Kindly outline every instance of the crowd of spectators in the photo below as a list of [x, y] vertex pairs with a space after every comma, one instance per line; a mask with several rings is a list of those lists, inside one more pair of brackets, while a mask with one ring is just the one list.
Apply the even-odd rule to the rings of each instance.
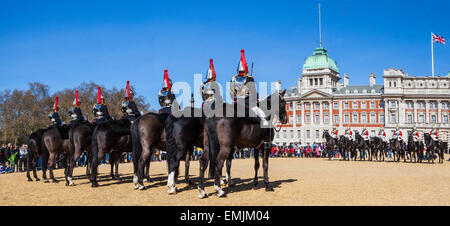
[[23, 144], [20, 146], [13, 145], [10, 143], [6, 144], [2, 144], [1, 148], [0, 149], [0, 172], [1, 174], [8, 173], [21, 172], [25, 171], [26, 164], [26, 160], [28, 153], [27, 144]]

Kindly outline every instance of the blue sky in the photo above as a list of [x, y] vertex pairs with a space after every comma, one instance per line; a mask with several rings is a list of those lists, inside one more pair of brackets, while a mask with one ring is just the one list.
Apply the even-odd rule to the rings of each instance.
[[[126, 80], [130, 80], [137, 94], [145, 96], [152, 108], [158, 109], [157, 95], [162, 83], [164, 69], [168, 69], [172, 82], [183, 81], [193, 84], [193, 73], [205, 73], [209, 65], [209, 59], [213, 57], [219, 83], [225, 84], [235, 74], [241, 48], [245, 49], [248, 63], [254, 62], [254, 74], [256, 81], [274, 81], [281, 78], [283, 89], [296, 84], [304, 61], [319, 44], [317, 8], [319, 1], [130, 1], [17, 1], [1, 0], [0, 8], [0, 89], [26, 89], [29, 82], [37, 81], [50, 85], [52, 92], [60, 89], [73, 87], [83, 82], [93, 81], [108, 87], [125, 87]], [[449, 1], [328, 1], [322, 0], [322, 33], [323, 45], [337, 63], [341, 73], [349, 73], [351, 84], [367, 84], [369, 73], [376, 73], [378, 85], [382, 83], [382, 71], [391, 67], [402, 69], [411, 75], [423, 76], [431, 74], [430, 31], [447, 38], [447, 46], [435, 44], [435, 75], [446, 75], [450, 69], [450, 26]]]

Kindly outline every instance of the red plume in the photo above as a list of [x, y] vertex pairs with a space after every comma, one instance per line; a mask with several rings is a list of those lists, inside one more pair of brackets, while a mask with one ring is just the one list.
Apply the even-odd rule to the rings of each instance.
[[76, 90], [75, 97], [75, 104], [77, 107], [79, 103], [78, 100], [78, 90]]
[[101, 88], [99, 85], [98, 88], [97, 103], [100, 104], [101, 102]]
[[216, 80], [216, 74], [213, 63], [213, 59], [210, 59], [210, 68], [212, 76], [212, 79], [215, 80]]
[[244, 74], [248, 74], [248, 67], [246, 61], [244, 50], [245, 49], [241, 49], [241, 62], [240, 62], [242, 66]]
[[127, 91], [127, 100], [130, 96], [130, 93], [129, 80], [127, 80], [126, 93]]
[[[169, 81], [168, 71], [166, 68], [164, 72], [164, 76], [163, 83], [164, 81], [168, 89], [172, 88], [171, 87], [171, 85]], [[164, 85], [163, 86], [164, 88]]]
[[57, 111], [58, 111], [58, 96], [56, 96], [55, 99], [54, 110]]

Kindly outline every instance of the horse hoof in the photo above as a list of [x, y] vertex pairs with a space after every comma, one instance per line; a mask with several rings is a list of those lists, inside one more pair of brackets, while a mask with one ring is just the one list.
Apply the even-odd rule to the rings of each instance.
[[254, 185], [253, 190], [258, 190], [258, 188], [259, 187], [255, 186]]
[[48, 179], [44, 179], [44, 183], [49, 183], [49, 180]]
[[94, 182], [96, 183], [92, 183], [91, 187], [98, 187], [99, 186], [98, 183]]
[[34, 181], [30, 178], [28, 178], [28, 181], [30, 182]]
[[143, 180], [143, 182], [147, 182], [148, 181], [145, 177]]
[[236, 183], [231, 180], [230, 181], [228, 184], [228, 187], [233, 187]]
[[219, 190], [218, 192], [217, 190], [217, 196], [220, 197], [225, 197], [226, 195], [224, 191], [223, 190]]
[[137, 190], [139, 188], [139, 184], [134, 184], [134, 187], [133, 185], [134, 190]]
[[39, 178], [35, 178], [36, 181], [40, 181], [40, 179]]
[[274, 191], [274, 189], [270, 187], [266, 187], [265, 190], [265, 191], [270, 192]]
[[227, 180], [220, 180], [220, 184], [222, 185], [226, 185], [227, 184]]
[[175, 187], [170, 187], [168, 191], [168, 193], [169, 195], [176, 194], [177, 190], [178, 189], [174, 186]]
[[140, 191], [146, 190], [146, 187], [143, 185], [139, 185], [138, 188]]

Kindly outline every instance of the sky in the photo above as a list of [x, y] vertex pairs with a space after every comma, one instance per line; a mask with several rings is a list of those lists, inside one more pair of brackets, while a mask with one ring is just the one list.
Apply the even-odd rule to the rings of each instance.
[[[446, 46], [434, 43], [435, 75], [447, 75], [450, 70], [450, 24], [450, 1], [353, 1], [346, 0], [298, 1], [231, 1], [117, 1], [113, 0], [97, 1], [61, 1], [1, 0], [0, 5], [0, 90], [11, 89], [27, 89], [30, 82], [39, 82], [49, 85], [51, 92], [74, 87], [84, 82], [96, 82], [107, 88], [125, 88], [127, 79], [135, 88], [135, 94], [144, 96], [152, 109], [159, 109], [157, 94], [162, 85], [164, 69], [168, 70], [169, 76], [174, 83], [182, 81], [194, 85], [193, 74], [205, 74], [209, 66], [209, 59], [213, 58], [218, 82], [224, 85], [235, 75], [241, 49], [245, 49], [248, 64], [254, 63], [253, 74], [256, 82], [269, 82], [281, 79], [283, 89], [295, 86], [301, 74], [303, 62], [319, 45], [318, 6], [320, 1], [322, 14], [322, 42], [330, 57], [336, 61], [341, 74], [347, 73], [350, 77], [350, 85], [369, 84], [369, 73], [375, 73], [378, 84], [382, 84], [382, 71], [391, 68], [401, 69], [412, 76], [431, 75], [431, 32], [446, 38]], [[196, 94], [196, 102], [201, 102], [198, 90], [193, 90]]]

